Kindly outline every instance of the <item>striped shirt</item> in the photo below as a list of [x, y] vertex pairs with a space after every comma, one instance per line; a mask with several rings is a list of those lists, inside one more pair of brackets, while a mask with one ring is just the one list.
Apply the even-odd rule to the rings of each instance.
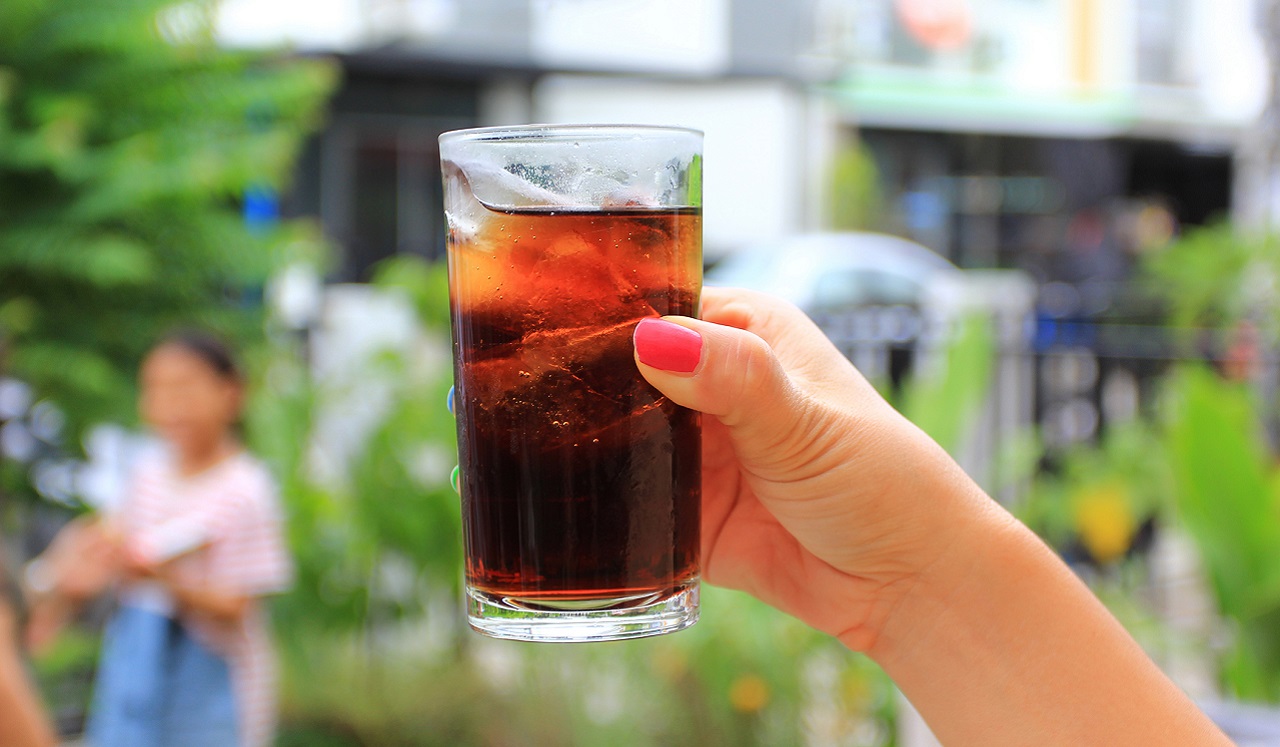
[[[276, 715], [276, 676], [274, 656], [265, 613], [256, 599], [285, 591], [291, 586], [293, 570], [283, 536], [283, 519], [274, 482], [264, 465], [243, 451], [194, 476], [180, 476], [170, 458], [161, 454], [141, 460], [134, 472], [130, 490], [120, 511], [119, 523], [134, 554], [151, 563], [169, 562], [175, 582], [182, 586], [256, 598], [237, 625], [229, 625], [189, 611], [180, 612], [182, 622], [196, 639], [228, 661], [244, 747], [264, 747], [272, 742]], [[135, 583], [121, 590], [123, 601], [154, 607], [166, 605], [167, 592], [153, 583]]]

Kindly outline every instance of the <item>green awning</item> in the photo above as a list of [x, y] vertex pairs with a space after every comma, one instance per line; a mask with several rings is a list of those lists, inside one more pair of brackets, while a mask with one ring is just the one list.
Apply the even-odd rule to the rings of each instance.
[[1123, 134], [1133, 129], [1139, 118], [1139, 110], [1132, 96], [1116, 94], [1027, 92], [1012, 89], [991, 78], [968, 77], [948, 79], [940, 74], [910, 70], [886, 70], [862, 69], [829, 86], [828, 90], [844, 116], [860, 126], [995, 134], [1076, 137], [1105, 137]]

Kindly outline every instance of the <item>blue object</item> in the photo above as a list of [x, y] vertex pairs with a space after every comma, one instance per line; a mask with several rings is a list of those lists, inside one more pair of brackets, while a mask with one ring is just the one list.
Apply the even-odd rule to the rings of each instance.
[[257, 185], [247, 188], [243, 196], [243, 215], [245, 222], [251, 230], [262, 232], [274, 227], [280, 220], [279, 196], [274, 189], [266, 185]]
[[235, 747], [241, 744], [230, 674], [225, 660], [203, 647], [175, 619], [128, 605], [120, 607], [106, 630], [87, 730], [88, 744], [94, 747]]
[[451, 414], [456, 414], [454, 402], [455, 388], [452, 384], [448, 392], [446, 405]]

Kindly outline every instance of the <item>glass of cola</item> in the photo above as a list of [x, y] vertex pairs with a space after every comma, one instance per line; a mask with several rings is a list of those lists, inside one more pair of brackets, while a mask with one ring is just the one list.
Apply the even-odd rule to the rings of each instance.
[[632, 334], [640, 319], [668, 315], [697, 316], [702, 278], [702, 132], [683, 128], [632, 126], [526, 126], [453, 131], [439, 138], [444, 176], [468, 619], [473, 629], [494, 637], [536, 641], [578, 642], [636, 638], [680, 630], [696, 622], [699, 610], [700, 422], [698, 414], [670, 402], [639, 375], [633, 356]]

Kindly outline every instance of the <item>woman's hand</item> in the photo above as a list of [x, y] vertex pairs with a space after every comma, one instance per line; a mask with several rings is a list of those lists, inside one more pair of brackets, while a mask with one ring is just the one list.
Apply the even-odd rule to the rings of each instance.
[[120, 578], [124, 563], [123, 543], [117, 532], [104, 520], [94, 517], [74, 519], [62, 529], [41, 558], [41, 562], [46, 563], [53, 591], [60, 596], [75, 603], [85, 602], [100, 594]]
[[943, 743], [953, 747], [1129, 745], [1200, 747], [1230, 743], [1160, 671], [1054, 553], [981, 491], [934, 442], [890, 408], [799, 310], [779, 300], [747, 291], [705, 290], [702, 321], [684, 318], [642, 320], [635, 333], [636, 359], [644, 377], [675, 402], [704, 412], [703, 575], [709, 582], [742, 589], [871, 655], [919, 709]]
[[[703, 574], [709, 582], [746, 591], [863, 651], [871, 647], [897, 602], [949, 548], [938, 541], [940, 523], [973, 522], [989, 501], [938, 446], [893, 410], [804, 314], [790, 304], [762, 294], [709, 288], [703, 294], [703, 321], [684, 318], [643, 321], [636, 334], [637, 361], [644, 377], [674, 401], [712, 416], [704, 419]], [[686, 372], [663, 370], [648, 363], [690, 369]]]

